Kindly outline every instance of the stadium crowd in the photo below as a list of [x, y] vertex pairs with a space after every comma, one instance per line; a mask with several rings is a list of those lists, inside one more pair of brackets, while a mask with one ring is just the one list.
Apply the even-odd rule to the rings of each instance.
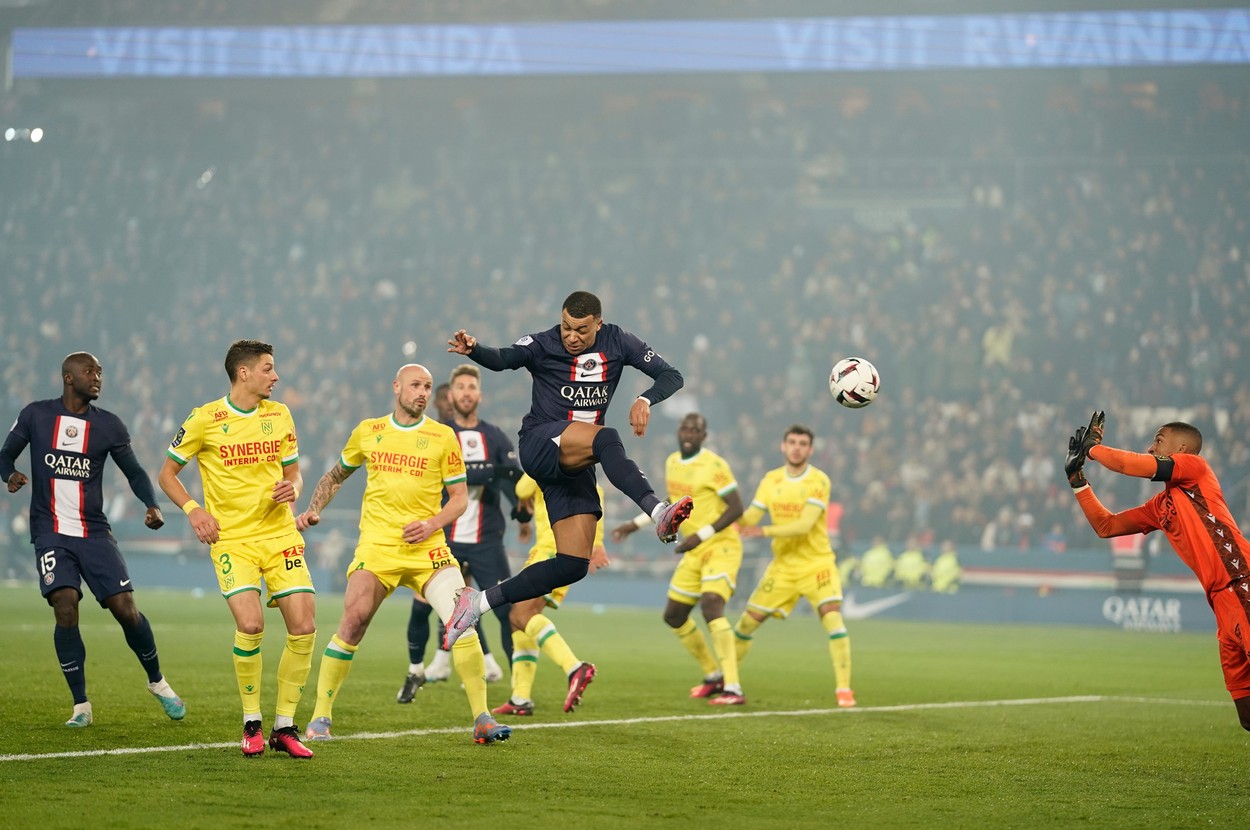
[[[815, 463], [833, 478], [843, 544], [864, 548], [873, 537], [979, 544], [991, 527], [1000, 548], [1040, 547], [1057, 527], [1069, 546], [1095, 546], [1061, 473], [1067, 436], [1095, 407], [1108, 410], [1108, 442], [1139, 450], [1174, 410], [1203, 429], [1209, 458], [1244, 523], [1250, 474], [1250, 332], [1243, 319], [1250, 302], [1250, 163], [1229, 137], [1246, 134], [1250, 95], [1243, 83], [1138, 72], [1090, 83], [1073, 75], [822, 78], [654, 78], [617, 82], [562, 79], [323, 85], [308, 82], [82, 85], [64, 82], [58, 95], [8, 95], [0, 110], [5, 119], [44, 124], [44, 142], [0, 145], [9, 197], [0, 202], [0, 244], [6, 252], [2, 413], [58, 393], [60, 358], [77, 348], [93, 351], [106, 367], [102, 404], [128, 420], [140, 458], [154, 475], [166, 445], [192, 405], [225, 393], [221, 356], [235, 337], [257, 337], [275, 344], [280, 399], [293, 408], [307, 479], [328, 470], [355, 423], [386, 410], [390, 390], [377, 379], [412, 358], [445, 377], [455, 363], [444, 342], [459, 327], [494, 345], [555, 325], [563, 295], [582, 287], [603, 297], [606, 318], [638, 332], [685, 373], [686, 386], [629, 452], [656, 478], [686, 410], [708, 416], [711, 447], [729, 460], [748, 499], [790, 422], [809, 423], [820, 437]], [[829, 366], [848, 353], [868, 357], [883, 374], [883, 394], [865, 411], [841, 410], [824, 389]], [[528, 381], [517, 374], [485, 376], [483, 414], [513, 432], [528, 406]], [[1112, 504], [1130, 505], [1157, 485], [1110, 476], [1099, 492]], [[26, 550], [14, 528], [25, 499], [0, 500], [4, 529]], [[640, 543], [626, 554], [664, 558], [657, 546]]]

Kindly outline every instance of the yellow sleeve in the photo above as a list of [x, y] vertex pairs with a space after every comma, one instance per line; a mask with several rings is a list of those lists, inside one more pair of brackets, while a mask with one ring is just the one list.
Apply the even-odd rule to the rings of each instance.
[[299, 461], [299, 452], [297, 434], [293, 417], [289, 409], [284, 407], [285, 420], [288, 431], [283, 441], [281, 463], [285, 467]]
[[441, 462], [443, 473], [443, 485], [466, 482], [467, 478], [466, 468], [461, 454], [459, 440], [452, 430], [448, 427], [449, 436], [446, 442]]
[[537, 490], [537, 484], [535, 480], [527, 474], [523, 474], [517, 482], [515, 486], [515, 492], [519, 501], [525, 501], [533, 498]]
[[786, 524], [766, 526], [763, 530], [764, 535], [771, 538], [780, 537], [801, 536], [806, 534], [815, 526], [824, 509], [810, 502], [805, 504], [799, 518]]
[[186, 419], [166, 450], [166, 455], [178, 463], [184, 465], [198, 453], [203, 439], [203, 423], [197, 416], [199, 409], [193, 409]]
[[365, 457], [360, 448], [359, 436], [366, 422], [362, 421], [352, 432], [340, 456], [340, 462], [345, 469], [354, 470], [358, 468], [364, 463]]
[[744, 512], [739, 518], [737, 522], [747, 525], [757, 525], [763, 518], [766, 511], [761, 507], [753, 503]]
[[[605, 524], [606, 512], [602, 512], [600, 517], [597, 523], [593, 545], [596, 548], [604, 547], [605, 541]], [[602, 486], [596, 485], [601, 505], [604, 503], [604, 492]]]

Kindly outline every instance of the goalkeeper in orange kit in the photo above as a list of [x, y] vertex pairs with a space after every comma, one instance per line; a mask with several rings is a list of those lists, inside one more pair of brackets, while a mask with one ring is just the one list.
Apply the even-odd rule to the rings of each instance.
[[[1221, 662], [1227, 688], [1233, 700], [1243, 729], [1250, 730], [1250, 560], [1250, 546], [1231, 516], [1218, 481], [1206, 460], [1201, 457], [1202, 435], [1192, 424], [1176, 421], [1159, 426], [1145, 454], [1103, 446], [1105, 412], [1096, 411], [1087, 427], [1078, 428], [1070, 440], [1064, 468], [1079, 504], [1091, 526], [1103, 538], [1162, 530], [1180, 558], [1192, 569], [1205, 590], [1216, 619]], [[1116, 472], [1164, 483], [1164, 489], [1140, 506], [1113, 514], [1102, 505], [1084, 476], [1084, 464], [1087, 457]]]

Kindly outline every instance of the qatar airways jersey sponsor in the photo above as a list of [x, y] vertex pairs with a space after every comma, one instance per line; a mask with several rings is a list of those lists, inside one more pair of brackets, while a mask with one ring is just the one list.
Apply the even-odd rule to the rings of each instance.
[[103, 472], [107, 456], [130, 445], [130, 437], [124, 423], [111, 412], [89, 405], [85, 413], [70, 413], [59, 398], [31, 403], [21, 411], [10, 432], [9, 438], [29, 447], [31, 494], [31, 539], [49, 532], [82, 538], [107, 533], [110, 527], [103, 510]]
[[543, 332], [523, 337], [512, 346], [522, 353], [523, 365], [529, 369], [533, 377], [531, 410], [523, 419], [522, 430], [537, 423], [574, 420], [602, 424], [625, 367], [633, 366], [654, 379], [672, 368], [664, 359], [637, 336], [613, 324], [604, 323], [591, 349], [578, 355], [569, 354], [562, 343], [559, 325]]

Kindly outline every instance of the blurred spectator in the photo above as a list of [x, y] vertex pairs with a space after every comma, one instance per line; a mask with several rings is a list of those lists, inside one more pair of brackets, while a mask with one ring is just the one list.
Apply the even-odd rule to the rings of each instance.
[[930, 566], [924, 553], [920, 547], [917, 538], [913, 535], [908, 539], [906, 548], [898, 555], [894, 568], [894, 576], [897, 582], [904, 588], [908, 590], [920, 590], [924, 588], [929, 575]]
[[893, 578], [895, 561], [894, 556], [884, 537], [878, 536], [873, 539], [873, 545], [863, 554], [860, 564], [861, 584], [866, 587], [887, 587]]
[[943, 542], [938, 556], [933, 563], [931, 571], [931, 580], [932, 588], [935, 592], [952, 593], [957, 592], [962, 575], [962, 571], [955, 546], [952, 541], [947, 540]]

